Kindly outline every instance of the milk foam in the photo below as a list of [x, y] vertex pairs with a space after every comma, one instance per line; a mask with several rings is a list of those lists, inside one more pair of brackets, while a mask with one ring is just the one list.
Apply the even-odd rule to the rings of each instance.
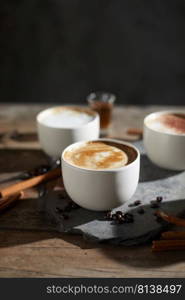
[[179, 115], [165, 114], [167, 115], [160, 115], [153, 119], [149, 119], [147, 123], [148, 126], [152, 129], [163, 133], [174, 134], [185, 134], [185, 119], [180, 117]]
[[64, 156], [67, 161], [73, 165], [74, 165], [88, 169], [110, 169], [119, 168], [125, 166], [128, 162], [128, 157], [126, 153], [120, 149], [114, 146], [111, 146], [105, 143], [101, 142], [87, 142], [82, 145], [70, 150], [66, 152]]
[[160, 121], [156, 119], [157, 120], [149, 121], [147, 122], [147, 126], [148, 124], [150, 128], [157, 131], [164, 133], [175, 133], [175, 130], [166, 126], [160, 122]]
[[93, 115], [91, 115], [85, 112], [76, 110], [71, 108], [60, 108], [62, 109], [57, 109], [53, 110], [43, 119], [43, 123], [48, 126], [56, 128], [65, 128], [78, 127], [87, 123], [93, 120]]

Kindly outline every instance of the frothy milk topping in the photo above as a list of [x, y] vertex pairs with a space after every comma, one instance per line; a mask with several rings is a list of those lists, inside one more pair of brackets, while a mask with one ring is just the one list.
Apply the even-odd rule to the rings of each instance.
[[70, 164], [89, 169], [108, 169], [119, 168], [125, 166], [128, 162], [128, 157], [126, 153], [120, 149], [114, 146], [107, 144], [106, 143], [97, 141], [98, 142], [87, 142], [82, 145], [81, 145], [70, 150], [65, 152], [64, 157]]
[[77, 127], [85, 124], [93, 120], [94, 116], [94, 115], [87, 112], [87, 110], [78, 108], [68, 107], [60, 107], [52, 109], [43, 119], [42, 122], [46, 125], [51, 127], [60, 128], [64, 128]]
[[170, 113], [172, 114], [167, 114], [156, 116], [155, 118], [147, 120], [147, 124], [150, 128], [160, 132], [168, 133], [173, 134], [185, 134], [185, 114], [180, 114]]

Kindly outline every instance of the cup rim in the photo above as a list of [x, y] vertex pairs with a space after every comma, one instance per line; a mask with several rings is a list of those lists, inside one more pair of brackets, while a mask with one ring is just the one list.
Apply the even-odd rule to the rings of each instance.
[[[61, 160], [67, 164], [72, 168], [82, 170], [80, 171], [85, 171], [98, 172], [105, 173], [118, 172], [129, 168], [138, 161], [140, 157], [140, 153], [137, 147], [136, 147], [130, 143], [124, 141], [116, 140], [118, 139], [104, 138], [100, 138], [96, 139], [90, 140], [85, 140], [78, 142], [72, 144], [66, 147], [63, 151], [61, 155]], [[103, 141], [114, 142], [120, 144], [126, 145], [132, 148], [136, 151], [137, 155], [137, 157], [132, 162], [125, 166], [117, 168], [107, 169], [98, 169], [100, 170], [95, 169], [85, 168], [74, 165], [73, 165], [70, 163], [64, 158], [65, 152], [69, 150], [70, 148], [71, 147], [88, 142], [89, 141], [91, 142], [96, 141]]]
[[[41, 125], [51, 129], [62, 130], [77, 129], [84, 128], [84, 127], [89, 125], [89, 124], [94, 122], [99, 117], [98, 113], [89, 108], [85, 106], [76, 105], [70, 104], [72, 105], [65, 104], [67, 105], [62, 105], [54, 106], [47, 108], [39, 112], [36, 117], [37, 123]], [[93, 119], [88, 122], [84, 124], [76, 126], [61, 127], [46, 125], [48, 124], [44, 123], [42, 119], [44, 115], [55, 109], [62, 108], [62, 107], [77, 108], [77, 109], [81, 108], [85, 110], [85, 111], [89, 111], [92, 116], [93, 114]]]
[[181, 113], [185, 114], [185, 110], [183, 107], [183, 110], [171, 110], [157, 111], [149, 114], [145, 117], [143, 122], [145, 127], [149, 129], [154, 132], [156, 132], [160, 134], [163, 134], [168, 136], [172, 136], [185, 137], [185, 133], [176, 133], [162, 132], [156, 129], [151, 128], [147, 123], [148, 119], [149, 119], [156, 116], [157, 115], [162, 115], [170, 113], [176, 113], [183, 114]]

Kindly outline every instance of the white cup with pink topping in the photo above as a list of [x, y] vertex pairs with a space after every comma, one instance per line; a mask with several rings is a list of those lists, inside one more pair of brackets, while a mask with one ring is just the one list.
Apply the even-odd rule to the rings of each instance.
[[145, 117], [144, 122], [144, 144], [147, 154], [151, 161], [160, 167], [167, 169], [174, 170], [185, 170], [185, 110], [169, 110], [167, 111], [163, 111], [152, 113]]

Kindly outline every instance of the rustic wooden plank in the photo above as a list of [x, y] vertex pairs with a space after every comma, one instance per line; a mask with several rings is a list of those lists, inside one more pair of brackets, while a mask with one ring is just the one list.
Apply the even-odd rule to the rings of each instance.
[[9, 276], [19, 277], [23, 276], [30, 277], [43, 277], [47, 276], [52, 277], [117, 277], [183, 277], [185, 274], [184, 254], [181, 252], [177, 254], [173, 252], [168, 254], [162, 253], [157, 255], [151, 252], [149, 246], [137, 247], [115, 247], [108, 245], [95, 245], [88, 242], [77, 236], [68, 236], [43, 232], [5, 231], [7, 232], [0, 232], [0, 276], [11, 277]]

